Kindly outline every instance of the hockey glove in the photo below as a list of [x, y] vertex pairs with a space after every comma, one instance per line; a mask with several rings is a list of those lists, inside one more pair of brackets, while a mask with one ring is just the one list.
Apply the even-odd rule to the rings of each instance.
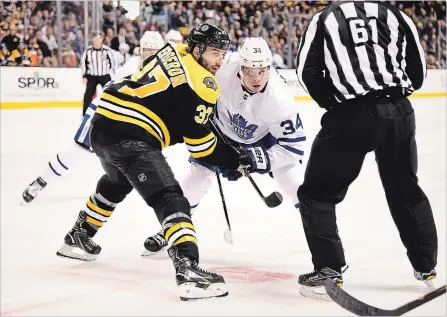
[[222, 176], [230, 181], [236, 181], [244, 175], [240, 172], [236, 170], [222, 170], [220, 171]]
[[269, 172], [271, 167], [270, 164], [270, 160], [266, 151], [261, 147], [252, 147], [244, 149], [243, 154], [240, 159], [241, 167], [247, 168], [249, 172], [254, 172], [262, 174]]
[[243, 149], [242, 154], [239, 160], [239, 166], [238, 170], [226, 170], [220, 169], [219, 171], [223, 177], [231, 181], [236, 181], [244, 175], [241, 173], [242, 169], [246, 169], [250, 172], [254, 172], [262, 174], [270, 172], [270, 161], [268, 155], [265, 150], [261, 147], [251, 147], [249, 148]]

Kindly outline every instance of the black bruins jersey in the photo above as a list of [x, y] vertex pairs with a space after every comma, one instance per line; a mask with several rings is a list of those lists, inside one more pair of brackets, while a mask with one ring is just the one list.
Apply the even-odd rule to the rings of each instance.
[[132, 75], [113, 82], [104, 89], [94, 117], [92, 121], [94, 126], [100, 126], [104, 127], [103, 131], [113, 134], [121, 139], [135, 139], [145, 141], [161, 149], [175, 144], [184, 142], [192, 156], [211, 165], [234, 169], [238, 167], [238, 153], [218, 140], [206, 125], [214, 109], [220, 90], [216, 78], [198, 63], [186, 50], [186, 45], [175, 45], [168, 43], [155, 55], [143, 61], [140, 66], [140, 70]]

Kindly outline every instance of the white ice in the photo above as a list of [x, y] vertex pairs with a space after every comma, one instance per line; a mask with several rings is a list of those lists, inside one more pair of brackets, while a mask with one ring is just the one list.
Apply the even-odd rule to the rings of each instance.
[[[97, 181], [103, 172], [98, 160], [94, 155], [84, 165], [74, 169], [65, 177], [50, 184], [29, 206], [19, 206], [21, 193], [46, 165], [48, 160], [70, 142], [80, 121], [81, 109], [35, 109], [31, 110], [1, 110], [1, 316], [43, 315], [47, 316], [76, 315], [104, 316], [171, 315], [350, 315], [333, 302], [323, 302], [301, 297], [296, 276], [312, 270], [311, 259], [305, 239], [299, 214], [287, 198], [279, 208], [267, 209], [246, 179], [233, 183], [223, 182], [235, 242], [231, 245], [226, 244], [223, 236], [226, 225], [217, 186], [213, 186], [193, 217], [198, 234], [202, 267], [224, 274], [230, 294], [226, 298], [186, 303], [179, 300], [171, 261], [165, 253], [154, 258], [140, 258], [144, 240], [160, 228], [154, 213], [134, 191], [130, 194], [94, 239], [104, 248], [96, 262], [86, 263], [60, 258], [55, 255], [89, 195], [94, 192]], [[346, 290], [365, 302], [391, 310], [428, 292], [426, 286], [416, 280], [389, 212], [372, 153], [367, 158], [359, 177], [351, 187], [345, 200], [337, 209], [338, 225], [350, 268], [344, 275]], [[439, 235], [438, 277], [435, 281], [440, 286], [446, 283], [446, 98], [412, 100], [416, 110], [420, 184], [430, 199]], [[310, 142], [318, 130], [322, 111], [312, 102], [302, 102], [299, 107]], [[187, 166], [187, 153], [184, 144], [168, 148], [166, 155], [180, 181], [183, 177]], [[446, 299], [445, 295], [413, 311], [407, 315], [446, 316]], [[254, 175], [264, 193], [276, 190], [275, 183], [267, 176]]]

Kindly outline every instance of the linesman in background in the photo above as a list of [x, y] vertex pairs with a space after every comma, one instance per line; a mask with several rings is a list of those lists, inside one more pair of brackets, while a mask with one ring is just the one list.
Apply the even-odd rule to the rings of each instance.
[[84, 83], [86, 86], [83, 102], [83, 115], [84, 115], [96, 91], [96, 88], [99, 83], [103, 87], [111, 78], [110, 74], [115, 72], [116, 64], [112, 49], [105, 45], [103, 45], [103, 38], [100, 31], [94, 31], [92, 35], [92, 45], [88, 46], [84, 52], [81, 61], [82, 70]]
[[322, 126], [313, 143], [303, 183], [298, 190], [301, 216], [315, 271], [299, 276], [303, 296], [314, 296], [326, 278], [332, 278], [339, 286], [343, 283], [341, 271], [346, 264], [342, 245], [336, 223], [335, 206], [343, 200], [350, 185], [358, 176], [367, 153], [374, 150], [381, 179], [391, 214], [406, 250], [416, 278], [429, 284], [436, 275], [438, 241], [434, 219], [428, 198], [418, 184], [417, 171], [417, 153], [415, 137], [415, 115], [411, 104], [407, 97], [422, 86], [426, 73], [425, 58], [414, 23], [407, 15], [389, 3], [381, 1], [346, 1], [333, 3], [312, 17], [299, 48], [297, 74], [301, 85], [321, 107], [327, 109], [322, 119]]

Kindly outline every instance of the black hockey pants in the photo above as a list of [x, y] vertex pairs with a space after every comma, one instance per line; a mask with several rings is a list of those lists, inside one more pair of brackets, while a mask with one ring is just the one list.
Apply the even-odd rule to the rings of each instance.
[[367, 153], [374, 150], [379, 172], [391, 214], [407, 252], [408, 257], [414, 269], [421, 272], [428, 272], [436, 266], [438, 242], [436, 229], [431, 208], [428, 199], [418, 184], [417, 171], [417, 151], [415, 137], [415, 114], [410, 102], [406, 97], [366, 97], [359, 100], [349, 101], [326, 112], [321, 121], [322, 127], [313, 143], [303, 183], [298, 190], [298, 196], [300, 203], [300, 211], [307, 241], [312, 255], [312, 259], [315, 269], [329, 267], [339, 271], [345, 264], [344, 252], [336, 224], [335, 206], [343, 200], [350, 185], [358, 176]]
[[190, 204], [184, 196], [181, 188], [161, 151], [146, 142], [133, 140], [123, 140], [115, 143], [109, 132], [104, 132], [93, 124], [91, 132], [91, 141], [92, 147], [99, 158], [106, 174], [99, 181], [97, 187], [97, 194], [114, 203], [119, 203], [135, 188], [149, 206], [153, 208], [159, 221], [163, 228], [165, 237], [170, 245], [176, 245], [180, 256], [184, 255], [198, 262], [199, 256], [195, 234], [195, 230], [190, 217]]

